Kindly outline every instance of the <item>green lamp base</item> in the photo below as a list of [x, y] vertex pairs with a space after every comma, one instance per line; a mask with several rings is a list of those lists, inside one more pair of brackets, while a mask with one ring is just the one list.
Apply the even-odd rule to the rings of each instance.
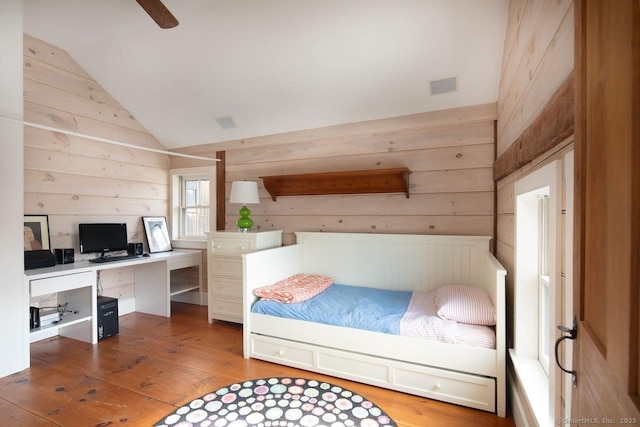
[[250, 230], [254, 222], [248, 216], [252, 213], [245, 205], [239, 210], [240, 218], [237, 222], [237, 226], [240, 231], [246, 232]]

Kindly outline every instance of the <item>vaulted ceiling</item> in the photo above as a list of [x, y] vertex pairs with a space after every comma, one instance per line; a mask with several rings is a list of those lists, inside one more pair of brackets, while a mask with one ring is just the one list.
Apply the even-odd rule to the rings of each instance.
[[[24, 32], [64, 49], [168, 149], [411, 114], [497, 101], [509, 0], [162, 0], [180, 23], [174, 29], [160, 29], [134, 0], [24, 0]], [[458, 78], [456, 91], [440, 94], [431, 94], [429, 82], [450, 77]], [[236, 126], [225, 130], [225, 122]]]

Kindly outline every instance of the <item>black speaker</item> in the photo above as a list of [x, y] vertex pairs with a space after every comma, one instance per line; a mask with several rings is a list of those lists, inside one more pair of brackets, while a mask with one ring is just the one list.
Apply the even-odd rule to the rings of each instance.
[[34, 250], [30, 251], [24, 251], [24, 269], [30, 269], [56, 266], [56, 259], [53, 253], [49, 250]]
[[100, 296], [97, 299], [97, 311], [98, 339], [99, 341], [118, 334], [119, 333], [118, 312], [118, 300], [115, 298]]
[[67, 264], [74, 263], [74, 249], [72, 248], [64, 248], [60, 249], [55, 249], [56, 261], [59, 264]]
[[32, 330], [40, 327], [40, 309], [37, 307], [30, 307], [30, 329]]
[[141, 243], [129, 243], [128, 246], [128, 254], [130, 255], [134, 255], [139, 256], [143, 255], [143, 244]]

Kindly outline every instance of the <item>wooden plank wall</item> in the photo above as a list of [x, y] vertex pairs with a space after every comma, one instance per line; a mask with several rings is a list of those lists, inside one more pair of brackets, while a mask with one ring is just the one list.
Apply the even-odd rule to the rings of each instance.
[[[169, 156], [118, 146], [25, 126], [24, 147], [24, 214], [48, 214], [52, 248], [75, 248], [76, 260], [87, 256], [79, 254], [78, 224], [84, 222], [126, 222], [129, 242], [146, 242], [141, 219], [143, 215], [167, 215], [169, 191]], [[64, 51], [40, 40], [24, 35], [24, 116], [27, 121], [89, 135], [160, 149], [165, 148], [150, 134]], [[133, 272], [130, 268], [112, 270], [103, 274], [101, 280], [105, 295], [125, 299], [133, 297]]]
[[[228, 204], [231, 182], [235, 180], [254, 180], [259, 182], [260, 205], [249, 205], [257, 230], [284, 230], [283, 240], [285, 244], [295, 243], [294, 231], [301, 231], [494, 235], [494, 185], [492, 177], [492, 166], [494, 162], [496, 103], [481, 105], [394, 118], [349, 124], [262, 137], [189, 147], [178, 150], [185, 153], [212, 156], [218, 151], [226, 151], [226, 229], [234, 229], [240, 206]], [[279, 197], [274, 203], [264, 188], [260, 176], [307, 173], [393, 168], [406, 166], [413, 172], [410, 176], [410, 199], [401, 194], [306, 196]], [[198, 166], [198, 161], [174, 157], [170, 160], [172, 168]]]
[[[509, 11], [498, 103], [497, 144], [497, 156], [502, 155], [536, 120], [554, 94], [573, 71], [574, 33], [573, 0], [510, 0]], [[497, 257], [508, 271], [507, 280], [508, 324], [513, 326], [514, 278], [514, 183], [533, 169], [553, 160], [562, 158], [562, 154], [572, 148], [572, 137], [564, 142], [497, 182]], [[512, 346], [513, 338], [511, 334], [509, 340]], [[513, 334], [513, 327], [508, 330]]]

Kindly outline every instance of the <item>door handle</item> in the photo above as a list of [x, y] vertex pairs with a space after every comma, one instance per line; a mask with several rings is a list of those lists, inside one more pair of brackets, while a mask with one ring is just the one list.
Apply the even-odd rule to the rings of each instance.
[[563, 335], [556, 340], [555, 345], [555, 359], [558, 366], [562, 371], [572, 375], [573, 388], [577, 386], [577, 376], [575, 370], [568, 370], [564, 368], [561, 364], [559, 360], [558, 353], [558, 349], [561, 342], [567, 339], [575, 340], [577, 338], [578, 328], [578, 324], [577, 319], [574, 315], [573, 326], [570, 330], [567, 326], [559, 325], [556, 327], [562, 332], [569, 335]]

